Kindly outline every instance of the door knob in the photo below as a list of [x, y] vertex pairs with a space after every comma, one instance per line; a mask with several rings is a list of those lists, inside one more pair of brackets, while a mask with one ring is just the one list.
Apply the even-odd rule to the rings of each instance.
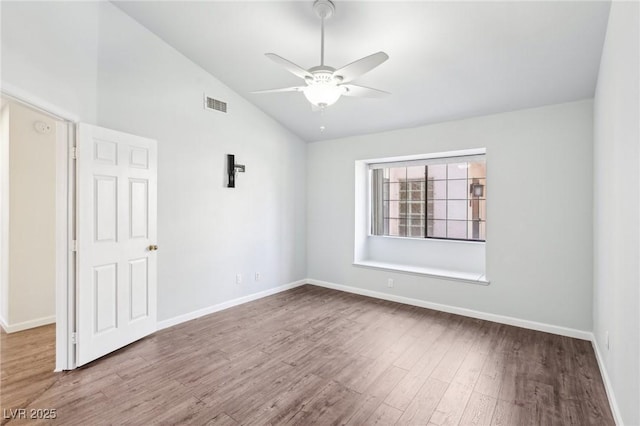
[[148, 248], [149, 251], [156, 251], [158, 250], [158, 246], [156, 245], [150, 245]]

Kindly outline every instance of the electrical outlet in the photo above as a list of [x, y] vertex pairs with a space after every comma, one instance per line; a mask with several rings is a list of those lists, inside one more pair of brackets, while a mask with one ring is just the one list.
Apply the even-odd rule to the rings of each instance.
[[259, 281], [260, 281], [260, 274], [261, 273], [257, 272], [256, 271], [255, 276], [254, 278], [256, 282]]
[[387, 287], [392, 288], [394, 287], [394, 279], [389, 278], [387, 282]]
[[236, 284], [241, 284], [242, 282], [242, 274], [238, 273], [237, 275], [236, 273]]
[[608, 351], [610, 348], [610, 344], [609, 333], [607, 330], [605, 333], [605, 346]]

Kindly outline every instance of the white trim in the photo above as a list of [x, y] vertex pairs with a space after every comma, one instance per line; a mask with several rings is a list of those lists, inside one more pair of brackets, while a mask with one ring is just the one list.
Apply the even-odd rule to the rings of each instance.
[[37, 96], [32, 93], [4, 81], [0, 81], [0, 91], [5, 95], [19, 102], [24, 103], [33, 108], [34, 107], [49, 115], [53, 115], [57, 118], [64, 121], [68, 121], [76, 123], [80, 120], [78, 116], [51, 103]]
[[624, 425], [616, 399], [609, 375], [608, 375], [605, 362], [594, 334], [591, 332], [591, 341], [595, 354], [597, 362], [603, 381], [609, 403], [616, 425], [622, 426]]
[[438, 157], [427, 156], [417, 159], [401, 161], [387, 161], [376, 163], [369, 163], [367, 167], [371, 170], [392, 168], [397, 167], [410, 167], [447, 164], [476, 162], [481, 161], [485, 161], [485, 153], [480, 154], [470, 155], [442, 156], [436, 156]]
[[4, 332], [8, 333], [7, 329], [8, 329], [7, 321], [0, 315], [0, 329], [1, 327], [3, 331], [4, 329]]
[[[76, 331], [76, 302], [77, 252], [72, 252], [71, 241], [76, 240], [77, 233], [76, 224], [77, 212], [76, 195], [77, 179], [76, 174], [78, 162], [67, 157], [67, 174], [68, 178], [67, 185], [67, 241], [69, 242], [67, 246], [67, 276], [66, 287], [62, 292], [65, 297], [66, 304], [62, 312], [57, 311], [58, 319], [62, 316], [66, 316], [66, 330], [64, 333], [64, 339], [57, 340], [56, 345], [60, 345], [66, 342], [66, 350], [60, 354], [62, 358], [57, 364], [65, 370], [76, 369], [76, 346], [71, 337]], [[77, 144], [76, 138], [77, 134], [77, 124], [69, 124], [67, 149], [75, 148]]]
[[384, 157], [372, 159], [356, 160], [363, 162], [368, 166], [372, 164], [381, 163], [390, 163], [414, 161], [426, 159], [441, 159], [451, 157], [486, 155], [486, 148], [481, 148], [465, 149], [461, 150], [440, 152], [434, 152], [401, 156]]
[[68, 354], [73, 353], [73, 344], [69, 338], [74, 326], [70, 311], [69, 298], [74, 292], [74, 281], [70, 262], [74, 260], [69, 246], [70, 236], [70, 228], [74, 216], [72, 190], [72, 182], [74, 178], [72, 163], [69, 159], [70, 147], [74, 146], [75, 125], [68, 121], [56, 122], [56, 194], [55, 198], [56, 208], [56, 278], [55, 282], [56, 348], [56, 355], [55, 372], [75, 368]]
[[4, 320], [0, 318], [0, 324], [6, 333], [12, 333], [38, 327], [45, 325], [52, 324], [56, 322], [56, 316], [54, 315], [52, 316], [44, 317], [26, 321], [14, 324], [6, 324]]
[[[68, 272], [67, 267], [68, 244], [67, 237], [67, 210], [68, 150], [67, 146], [68, 142], [69, 125], [64, 122], [56, 122], [55, 174], [55, 208], [56, 212], [55, 223], [55, 313], [57, 317], [59, 312], [67, 312], [66, 304], [67, 276]], [[66, 330], [67, 326], [67, 315], [59, 315], [56, 325], [56, 336], [56, 356], [55, 371], [61, 371], [67, 366], [62, 362], [66, 354], [64, 350], [67, 342]]]
[[[8, 137], [4, 137], [0, 138], [0, 251], [1, 255], [0, 262], [0, 313], [5, 319], [10, 317], [9, 298], [9, 237], [10, 211], [9, 207], [10, 195], [10, 186], [9, 159], [10, 149], [9, 145], [10, 131], [10, 123], [4, 123]], [[10, 116], [11, 112], [8, 105], [6, 105], [6, 114], [10, 120]], [[0, 108], [0, 113], [2, 113], [3, 108]], [[7, 321], [2, 321], [5, 326]]]
[[564, 336], [586, 340], [591, 340], [591, 332], [516, 318], [512, 317], [478, 311], [470, 309], [441, 304], [408, 297], [379, 292], [350, 286], [312, 279], [307, 279], [307, 283], [314, 285], [366, 296], [411, 305], [460, 315], [505, 324]]
[[157, 325], [157, 329], [160, 330], [180, 324], [209, 314], [217, 312], [239, 305], [259, 299], [307, 284], [308, 280], [304, 279], [256, 293], [234, 299], [194, 311], [161, 321], [158, 321]]
[[412, 274], [450, 280], [482, 285], [489, 285], [490, 282], [486, 279], [484, 273], [460, 272], [440, 269], [398, 264], [367, 260], [353, 261], [354, 266], [385, 270]]

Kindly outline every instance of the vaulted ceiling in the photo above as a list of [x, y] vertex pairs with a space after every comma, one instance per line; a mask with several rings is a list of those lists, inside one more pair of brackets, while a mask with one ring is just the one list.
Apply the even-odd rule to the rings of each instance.
[[265, 53], [274, 52], [305, 68], [320, 64], [320, 22], [312, 10], [312, 1], [237, 1], [231, 2], [113, 1], [122, 10], [268, 114], [305, 140], [312, 141], [369, 133], [589, 98], [594, 94], [610, 3], [593, 1], [510, 1], [506, 2], [348, 1], [335, 0], [336, 13], [326, 24], [325, 63], [337, 68], [377, 51], [386, 51], [390, 59], [355, 82], [391, 92], [388, 98], [374, 99], [344, 97], [323, 112], [313, 112], [302, 93], [251, 94], [250, 91], [299, 85], [302, 81], [265, 57]]

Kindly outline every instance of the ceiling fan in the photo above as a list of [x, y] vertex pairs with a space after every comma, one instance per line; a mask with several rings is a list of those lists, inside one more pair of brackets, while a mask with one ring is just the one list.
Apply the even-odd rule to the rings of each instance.
[[312, 67], [307, 70], [280, 56], [273, 53], [265, 53], [266, 56], [293, 74], [305, 80], [306, 86], [301, 86], [255, 91], [251, 93], [302, 92], [307, 99], [311, 103], [314, 110], [321, 110], [335, 103], [342, 96], [367, 97], [382, 97], [390, 94], [388, 92], [358, 85], [350, 84], [353, 80], [370, 71], [384, 62], [389, 58], [387, 54], [381, 51], [365, 57], [338, 69], [328, 66], [324, 64], [324, 26], [325, 20], [330, 18], [335, 13], [335, 6], [331, 0], [314, 0], [313, 10], [321, 20], [321, 36], [320, 65]]

